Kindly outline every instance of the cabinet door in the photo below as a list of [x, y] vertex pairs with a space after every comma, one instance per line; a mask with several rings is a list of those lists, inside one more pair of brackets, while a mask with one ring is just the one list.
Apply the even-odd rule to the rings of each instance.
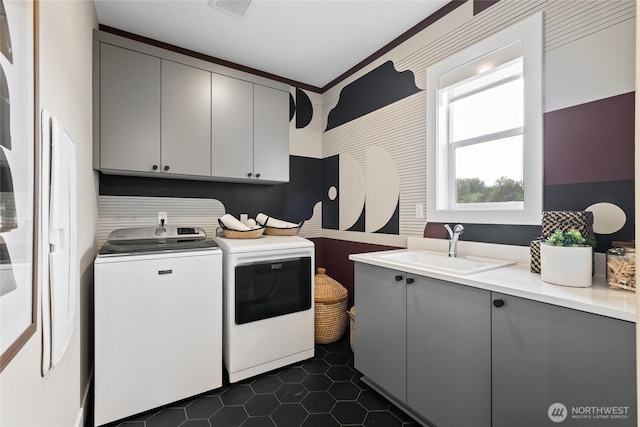
[[[503, 301], [504, 305], [492, 308], [493, 376], [493, 426], [498, 427], [535, 427], [560, 425], [565, 426], [636, 426], [636, 371], [635, 324], [592, 314], [500, 294], [493, 294], [493, 300]], [[629, 418], [612, 418], [612, 411]], [[609, 418], [602, 418], [603, 412]]]
[[207, 71], [166, 60], [162, 60], [162, 93], [161, 170], [168, 173], [204, 176], [210, 176], [211, 172], [211, 73]]
[[151, 172], [160, 168], [160, 94], [161, 74], [160, 59], [133, 51], [102, 43], [100, 49], [100, 169], [146, 172]]
[[253, 84], [248, 82], [213, 73], [211, 77], [212, 111], [212, 175], [217, 177], [232, 178], [250, 178], [253, 174], [253, 140], [254, 136], [253, 93]]
[[491, 327], [490, 292], [483, 290], [429, 278], [410, 276], [407, 280], [407, 405], [438, 427], [477, 426], [491, 427]]
[[401, 401], [406, 402], [406, 295], [405, 274], [396, 271], [360, 263], [355, 263], [355, 300], [357, 313], [356, 344], [354, 355], [355, 368], [371, 380]]
[[258, 179], [263, 180], [284, 182], [289, 181], [289, 94], [290, 93], [258, 85], [254, 85], [254, 122], [255, 126], [254, 141], [254, 176]]

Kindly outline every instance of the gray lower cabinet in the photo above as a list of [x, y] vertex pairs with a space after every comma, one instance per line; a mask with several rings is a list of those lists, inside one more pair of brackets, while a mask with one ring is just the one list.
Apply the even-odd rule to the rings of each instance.
[[637, 426], [635, 324], [619, 320], [506, 295], [493, 293], [492, 319], [493, 427], [583, 426], [590, 425], [605, 426]]
[[[412, 275], [407, 277], [407, 406], [438, 427], [456, 427], [460, 426], [491, 427], [491, 329], [490, 292], [439, 280]], [[361, 304], [358, 298], [358, 316], [360, 316]]]
[[411, 412], [437, 427], [459, 426], [490, 427], [538, 427], [559, 425], [637, 426], [635, 324], [589, 313], [356, 262], [355, 267], [355, 301], [357, 309], [355, 368], [384, 393]]
[[100, 83], [99, 87], [100, 107], [100, 126], [99, 165], [100, 169], [140, 172], [152, 172], [159, 169], [161, 158], [160, 134], [161, 130], [161, 59], [108, 44], [100, 43]]
[[355, 263], [355, 293], [357, 300], [357, 320], [355, 368], [380, 387], [402, 402], [406, 402], [406, 362], [407, 358], [406, 327], [406, 286], [404, 273], [360, 263]]

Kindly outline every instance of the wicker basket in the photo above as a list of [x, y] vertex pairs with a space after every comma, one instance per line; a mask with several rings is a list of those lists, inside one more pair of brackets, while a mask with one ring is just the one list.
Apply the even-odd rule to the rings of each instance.
[[349, 318], [350, 322], [350, 345], [352, 352], [355, 352], [355, 306], [352, 306], [348, 313]]
[[223, 231], [224, 237], [232, 239], [252, 239], [261, 237], [265, 230], [264, 227], [257, 229], [250, 230], [244, 231], [233, 230], [226, 228], [220, 219], [218, 220], [220, 227]]
[[301, 226], [290, 228], [279, 228], [267, 226], [265, 226], [265, 234], [269, 235], [280, 236], [294, 236], [298, 234], [300, 230]]
[[347, 307], [348, 291], [342, 285], [325, 274], [325, 268], [318, 268], [314, 283], [315, 319], [315, 342], [319, 344], [327, 344], [332, 343], [340, 339], [346, 330], [347, 322]]

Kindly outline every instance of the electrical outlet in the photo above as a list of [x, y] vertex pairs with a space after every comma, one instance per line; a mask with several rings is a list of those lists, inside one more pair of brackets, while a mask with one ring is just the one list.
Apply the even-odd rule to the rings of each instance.
[[244, 213], [241, 213], [240, 216], [240, 220], [242, 223], [246, 223], [248, 219], [248, 214]]
[[163, 219], [165, 225], [168, 223], [167, 212], [158, 212], [158, 224], [161, 224]]
[[422, 203], [419, 203], [415, 205], [415, 218], [418, 219], [422, 219], [424, 218], [423, 205]]

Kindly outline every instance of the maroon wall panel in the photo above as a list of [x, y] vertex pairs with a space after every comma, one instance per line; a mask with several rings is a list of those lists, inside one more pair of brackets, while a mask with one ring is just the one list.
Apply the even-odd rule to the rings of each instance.
[[496, 3], [500, 0], [473, 0], [473, 14], [474, 16], [480, 13], [490, 7]]
[[569, 184], [626, 180], [634, 178], [634, 123], [635, 109], [634, 104], [635, 92], [624, 94], [550, 112], [544, 115], [544, 179], [545, 185]]
[[[348, 308], [354, 304], [354, 293], [353, 289], [354, 275], [354, 262], [349, 260], [349, 255], [353, 254], [398, 249], [398, 247], [386, 246], [331, 239], [322, 238], [320, 245], [316, 244], [316, 253], [318, 253], [318, 246], [321, 247], [321, 254], [316, 260], [316, 267], [322, 267], [326, 269], [326, 274], [343, 285], [349, 292]], [[318, 239], [311, 239], [315, 241]], [[320, 258], [321, 262], [317, 260]]]

